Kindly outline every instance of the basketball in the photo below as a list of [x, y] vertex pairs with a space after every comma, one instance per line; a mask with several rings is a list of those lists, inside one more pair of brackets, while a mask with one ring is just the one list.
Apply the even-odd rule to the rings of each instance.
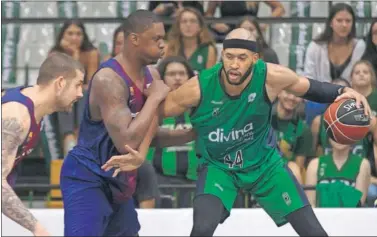
[[359, 109], [356, 106], [356, 101], [353, 99], [344, 99], [333, 103], [329, 106], [325, 112], [324, 117], [324, 124], [326, 131], [327, 135], [336, 142], [342, 144], [346, 144], [350, 145], [364, 138], [368, 132], [370, 123], [369, 117], [364, 114], [364, 108], [362, 104]]

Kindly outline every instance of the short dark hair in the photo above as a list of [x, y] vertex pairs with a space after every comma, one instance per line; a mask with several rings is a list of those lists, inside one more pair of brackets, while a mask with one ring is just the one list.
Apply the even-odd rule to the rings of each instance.
[[70, 56], [64, 53], [57, 52], [53, 52], [46, 58], [40, 67], [38, 76], [37, 80], [37, 84], [40, 85], [46, 84], [58, 77], [61, 76], [67, 79], [70, 79], [76, 77], [76, 70], [78, 70], [85, 74], [85, 69], [81, 63]]
[[141, 9], [135, 11], [128, 16], [123, 23], [122, 27], [125, 39], [130, 33], [143, 33], [153, 25], [153, 23], [158, 23], [163, 21], [157, 16], [157, 15], [150, 11]]
[[195, 74], [193, 70], [190, 66], [187, 60], [181, 56], [169, 56], [164, 59], [158, 64], [157, 69], [163, 81], [165, 78], [165, 73], [167, 68], [170, 63], [181, 63], [185, 68], [189, 77], [189, 79], [195, 76]]

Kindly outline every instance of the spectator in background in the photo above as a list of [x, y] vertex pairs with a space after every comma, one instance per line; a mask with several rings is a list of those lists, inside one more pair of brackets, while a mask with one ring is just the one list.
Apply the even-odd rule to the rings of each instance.
[[372, 23], [370, 27], [370, 30], [368, 34], [365, 38], [366, 45], [366, 49], [362, 58], [363, 60], [367, 60], [373, 65], [375, 73], [376, 71], [377, 73], [377, 19], [375, 19]]
[[352, 88], [367, 98], [369, 104], [372, 111], [372, 116], [377, 116], [377, 88], [376, 86], [377, 82], [376, 73], [373, 68], [372, 64], [368, 61], [362, 60], [356, 63], [352, 69], [351, 74], [351, 82]]
[[265, 61], [270, 63], [279, 64], [278, 56], [277, 55], [275, 51], [271, 48], [269, 46], [266, 42], [258, 22], [256, 18], [252, 16], [245, 16], [241, 21], [238, 27], [243, 28], [248, 30], [253, 34], [254, 34], [257, 40], [259, 51], [259, 56]]
[[369, 162], [365, 159], [359, 156], [354, 155], [350, 153], [351, 146], [337, 143], [334, 140], [330, 139], [330, 143], [333, 151], [328, 155], [321, 156], [312, 160], [309, 164], [306, 174], [306, 185], [316, 185], [316, 190], [307, 190], [306, 193], [310, 202], [313, 207], [353, 207], [362, 206], [365, 202], [370, 181], [370, 174], [371, 170]]
[[[182, 146], [162, 148], [150, 148], [147, 158], [153, 165], [157, 172], [159, 184], [195, 184], [195, 180], [197, 179], [197, 165], [198, 161], [196, 155], [194, 142], [192, 142]], [[194, 76], [194, 72], [190, 67], [188, 63], [183, 57], [176, 56], [166, 58], [159, 63], [158, 70], [165, 83], [173, 90], [174, 90]], [[193, 193], [195, 189], [191, 190], [186, 188], [178, 189], [175, 193], [172, 188], [163, 188], [159, 190], [163, 196], [167, 196], [170, 200], [177, 199], [178, 203], [177, 207], [180, 208], [191, 207], [192, 203]], [[162, 128], [179, 129], [191, 128], [191, 123], [189, 117], [189, 113], [186, 113], [178, 117], [165, 118], [162, 123]], [[164, 205], [161, 207], [169, 207]]]
[[198, 10], [203, 16], [204, 12], [202, 1], [150, 1], [149, 4], [149, 10], [160, 16], [167, 16], [176, 17], [180, 11], [187, 7], [196, 8], [194, 9]]
[[[352, 70], [351, 74], [351, 78], [352, 88], [364, 95], [367, 99], [372, 111], [372, 115], [376, 118], [377, 114], [377, 93], [376, 80], [377, 82], [376, 74], [371, 63], [369, 61], [361, 60], [355, 64]], [[377, 174], [376, 170], [377, 162], [377, 127], [376, 125], [373, 137], [373, 128], [371, 128], [371, 133], [367, 135], [364, 139], [364, 149], [367, 150], [366, 156], [370, 162], [371, 167], [372, 171], [371, 184], [368, 191], [368, 196], [367, 198], [369, 206], [372, 206], [373, 201], [377, 198]]]
[[124, 33], [121, 26], [120, 26], [116, 28], [113, 35], [112, 48], [111, 54], [104, 57], [104, 61], [106, 61], [111, 58], [114, 57], [121, 52], [124, 44]]
[[373, 144], [373, 150], [369, 156], [368, 157], [369, 160], [371, 165], [371, 181], [368, 190], [367, 200], [368, 206], [372, 207], [377, 205], [376, 203], [377, 199], [377, 119], [375, 119], [371, 121], [372, 125], [371, 130], [373, 132], [372, 136]]
[[301, 103], [302, 99], [283, 90], [278, 96], [278, 100], [273, 107], [272, 112], [271, 125], [277, 133], [279, 148], [283, 157], [288, 162], [288, 166], [301, 184], [303, 183], [302, 174], [305, 168], [305, 160], [312, 155], [312, 141], [311, 143], [312, 136], [309, 128], [297, 113], [297, 106]]
[[[172, 17], [174, 18], [178, 16], [181, 11], [185, 8], [189, 7], [193, 8], [197, 10], [203, 15], [204, 15], [204, 11], [202, 1], [150, 1], [149, 4], [149, 10], [160, 16], [167, 17]], [[171, 29], [171, 25], [169, 25], [165, 24], [165, 31], [167, 32]]]
[[304, 69], [305, 73], [305, 76], [316, 80], [330, 82], [335, 79], [341, 77], [350, 81], [351, 70], [353, 66], [362, 56], [365, 50], [365, 44], [363, 40], [356, 39], [355, 16], [353, 9], [350, 5], [343, 3], [337, 3], [331, 7], [329, 18], [327, 20], [324, 32], [316, 39], [310, 43], [307, 49]]
[[[259, 8], [259, 3], [262, 2], [266, 3], [272, 10], [271, 17], [279, 17], [284, 16], [285, 10], [282, 4], [278, 1], [209, 1], [206, 13], [205, 14], [206, 17], [214, 17], [216, 9], [220, 6], [221, 17], [236, 17], [248, 15], [252, 16], [257, 17]], [[211, 28], [217, 33], [222, 35], [226, 35], [230, 31], [235, 28], [235, 25], [228, 24], [222, 23], [216, 23], [211, 25]]]
[[192, 8], [184, 8], [179, 14], [168, 35], [168, 40], [166, 50], [166, 57], [175, 56], [182, 56], [188, 61], [192, 69], [198, 73], [204, 69], [211, 67], [217, 62], [217, 53], [215, 43], [208, 29], [204, 19], [200, 12]]
[[[353, 66], [361, 57], [365, 49], [365, 44], [363, 40], [356, 39], [355, 16], [353, 9], [350, 5], [343, 3], [337, 3], [331, 7], [329, 16], [326, 23], [325, 30], [313, 41], [309, 45], [306, 52], [304, 68], [304, 72], [306, 77], [321, 81], [330, 82], [335, 79], [340, 77], [350, 81], [351, 70]], [[310, 125], [313, 118], [317, 115], [321, 114], [325, 111], [326, 105], [312, 102], [307, 102], [305, 111], [307, 118], [307, 123]]]
[[[63, 25], [59, 33], [55, 44], [49, 52], [61, 52], [70, 55], [84, 65], [86, 73], [83, 87], [86, 91], [88, 82], [99, 67], [99, 52], [90, 41], [84, 26], [80, 21], [74, 20], [67, 20]], [[80, 99], [74, 106], [72, 113], [58, 112], [58, 118], [60, 127], [59, 130], [64, 137], [63, 146], [65, 156], [71, 148], [76, 144], [76, 135], [84, 108], [84, 100]]]

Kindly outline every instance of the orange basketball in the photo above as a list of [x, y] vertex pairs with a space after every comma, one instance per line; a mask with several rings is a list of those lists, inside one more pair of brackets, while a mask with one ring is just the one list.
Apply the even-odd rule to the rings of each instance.
[[369, 117], [364, 114], [364, 107], [361, 105], [360, 109], [356, 107], [356, 101], [353, 99], [345, 99], [332, 103], [327, 109], [324, 114], [324, 124], [326, 131], [327, 135], [336, 142], [342, 144], [347, 144], [351, 145], [365, 137], [369, 130], [370, 121]]

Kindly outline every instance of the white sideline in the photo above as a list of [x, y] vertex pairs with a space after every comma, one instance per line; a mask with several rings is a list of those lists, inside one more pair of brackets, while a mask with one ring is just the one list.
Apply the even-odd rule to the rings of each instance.
[[[330, 236], [377, 236], [377, 208], [363, 208], [357, 209], [345, 208], [343, 209], [316, 209], [315, 212], [324, 228]], [[276, 227], [273, 222], [262, 209], [233, 209], [231, 215], [224, 224], [219, 226], [215, 233], [216, 236], [297, 236], [292, 227], [288, 224], [280, 228]], [[189, 236], [192, 225], [192, 209], [162, 209], [142, 210], [138, 210], [141, 226], [140, 236]], [[50, 232], [54, 236], [63, 236], [63, 209], [31, 209], [32, 212]], [[30, 236], [31, 234], [20, 226], [9, 219], [2, 215], [2, 236]]]

